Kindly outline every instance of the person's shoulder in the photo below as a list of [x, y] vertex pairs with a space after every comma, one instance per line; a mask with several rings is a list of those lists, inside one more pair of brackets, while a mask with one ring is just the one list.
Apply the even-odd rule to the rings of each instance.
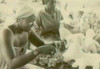
[[1, 29], [0, 30], [0, 41], [3, 42], [1, 41], [5, 39], [3, 38], [10, 37], [7, 35], [11, 34], [12, 37], [12, 32], [7, 28], [3, 28]]
[[5, 44], [5, 40], [12, 42], [14, 40], [14, 36], [12, 32], [9, 28], [4, 28], [0, 29], [0, 44]]
[[13, 35], [12, 31], [8, 28], [7, 27], [5, 27], [7, 28], [3, 28], [0, 30], [0, 34], [3, 35], [10, 35], [8, 34]]

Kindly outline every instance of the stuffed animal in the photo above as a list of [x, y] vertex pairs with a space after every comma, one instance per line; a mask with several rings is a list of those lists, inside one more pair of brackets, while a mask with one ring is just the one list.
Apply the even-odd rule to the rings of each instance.
[[82, 54], [81, 49], [78, 48], [80, 47], [76, 46], [80, 44], [74, 43], [73, 43], [68, 47], [67, 52], [66, 50], [63, 54], [64, 59], [62, 60], [65, 62], [70, 62], [72, 60], [79, 58]]
[[66, 51], [63, 53], [64, 61], [64, 62], [68, 62], [75, 59], [80, 57], [82, 54], [82, 49], [79, 49], [83, 47], [82, 46], [83, 42], [82, 44], [83, 40], [83, 37], [82, 39], [83, 35], [81, 34], [75, 34], [71, 36], [70, 36], [68, 40], [67, 38], [68, 43], [69, 44], [65, 46], [68, 47]]
[[85, 52], [88, 53], [86, 52], [96, 53], [100, 51], [100, 45], [97, 41], [93, 39], [95, 35], [94, 31], [92, 29], [88, 29], [90, 30], [87, 30], [86, 35], [84, 42], [83, 48], [84, 52]]
[[65, 38], [66, 38], [70, 35], [72, 34], [69, 30], [63, 27], [59, 29], [60, 34], [60, 38], [61, 40], [65, 40]]
[[75, 59], [75, 61], [72, 66], [73, 67], [79, 67], [79, 69], [84, 69], [88, 66], [92, 66], [93, 68], [94, 69], [99, 69], [100, 57], [100, 55], [96, 53], [93, 54], [89, 53], [83, 53], [83, 55], [79, 58]]
[[84, 42], [83, 49], [84, 52], [89, 53], [87, 52], [96, 53], [100, 52], [100, 44], [96, 41], [95, 40], [90, 38], [86, 38]]
[[66, 39], [67, 43], [67, 47], [68, 46], [73, 43], [75, 42], [80, 44], [82, 47], [83, 43], [83, 40], [84, 42], [85, 36], [81, 33], [76, 33], [78, 34], [73, 34], [69, 35]]

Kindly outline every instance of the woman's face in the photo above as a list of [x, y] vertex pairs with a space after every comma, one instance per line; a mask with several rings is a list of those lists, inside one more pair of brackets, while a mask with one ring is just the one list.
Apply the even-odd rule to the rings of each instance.
[[23, 18], [20, 24], [20, 26], [22, 29], [23, 30], [27, 32], [30, 30], [33, 25], [34, 19], [35, 21], [35, 16], [33, 14], [32, 16], [25, 18]]
[[56, 4], [56, 0], [50, 0], [47, 4], [48, 8], [53, 9], [51, 10], [55, 9]]

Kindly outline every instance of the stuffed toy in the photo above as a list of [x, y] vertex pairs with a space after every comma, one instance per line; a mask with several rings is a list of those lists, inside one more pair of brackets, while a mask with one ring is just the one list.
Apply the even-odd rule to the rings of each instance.
[[60, 38], [61, 40], [65, 40], [65, 38], [66, 38], [70, 35], [72, 34], [69, 30], [63, 27], [59, 29], [60, 34]]
[[72, 67], [79, 67], [79, 69], [84, 69], [88, 66], [94, 67], [92, 68], [95, 69], [99, 69], [100, 57], [100, 55], [96, 53], [90, 54], [92, 53], [85, 53], [83, 52], [82, 56], [79, 58], [75, 59], [75, 61], [72, 65]]
[[74, 60], [80, 57], [81, 57], [82, 53], [83, 55], [81, 48], [80, 50], [79, 46], [76, 45], [80, 45], [79, 44], [75, 42], [75, 43], [70, 44], [70, 46], [68, 48], [62, 55], [64, 57], [63, 61], [66, 62], [66, 63], [72, 61], [70, 60]]
[[90, 30], [87, 30], [85, 40], [84, 39], [83, 51], [87, 53], [87, 52], [96, 53], [100, 51], [100, 45], [97, 41], [93, 39], [95, 35], [94, 31], [92, 29], [88, 29]]
[[[68, 62], [75, 59], [80, 57], [82, 54], [82, 49], [81, 51], [82, 47], [83, 43], [82, 43], [84, 38], [81, 37], [85, 37], [81, 34], [73, 34], [75, 35], [70, 35], [68, 39], [66, 39], [68, 44], [66, 45], [67, 49], [63, 54], [62, 54], [64, 58], [64, 62]], [[80, 48], [81, 48], [81, 49], [80, 50]]]

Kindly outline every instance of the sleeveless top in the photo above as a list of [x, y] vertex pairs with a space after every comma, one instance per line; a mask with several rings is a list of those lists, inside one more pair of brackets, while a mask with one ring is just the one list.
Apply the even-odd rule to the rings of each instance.
[[[7, 64], [7, 63], [2, 55], [2, 52], [0, 47], [0, 69], [9, 69], [9, 68]], [[25, 47], [21, 46], [23, 47], [14, 47], [15, 49], [16, 54], [18, 54], [15, 56], [19, 56], [25, 54], [25, 49], [26, 51]], [[2, 35], [2, 30], [0, 30], [0, 35], [1, 33], [0, 38], [0, 44], [3, 45], [1, 44], [3, 40]], [[23, 66], [19, 68], [15, 68], [18, 69], [27, 69], [27, 67]], [[26, 45], [27, 47], [28, 43], [28, 42], [24, 43], [21, 43], [25, 45], [24, 46]], [[16, 40], [14, 37], [14, 41]], [[15, 42], [14, 43], [15, 46]], [[8, 27], [8, 29], [9, 29], [9, 28]], [[11, 31], [12, 31], [12, 30], [11, 29]], [[22, 40], [22, 42], [23, 42], [23, 41]], [[17, 43], [16, 42], [16, 44], [17, 44]]]

